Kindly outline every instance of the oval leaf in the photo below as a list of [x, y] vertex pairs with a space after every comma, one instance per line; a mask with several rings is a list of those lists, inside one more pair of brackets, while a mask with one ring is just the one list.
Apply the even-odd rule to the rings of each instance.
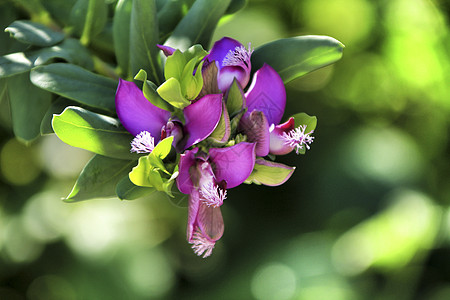
[[265, 159], [256, 159], [254, 168], [251, 174], [244, 183], [248, 184], [253, 183], [260, 185], [261, 184], [269, 186], [277, 186], [282, 184], [288, 180], [294, 172], [295, 168], [279, 163], [263, 160]]
[[138, 186], [132, 183], [129, 178], [128, 174], [120, 180], [116, 187], [116, 193], [117, 197], [121, 200], [134, 200], [151, 194], [155, 192], [157, 190], [156, 189], [149, 187], [144, 187]]
[[59, 95], [86, 105], [104, 110], [111, 113], [115, 113], [115, 95], [117, 86], [117, 82], [111, 79], [95, 74], [75, 65], [63, 63], [57, 63], [44, 66], [40, 66], [35, 68], [31, 71], [30, 78], [33, 84], [41, 88]]
[[37, 66], [47, 63], [52, 59], [58, 58], [63, 59], [70, 63], [76, 64], [88, 69], [93, 69], [93, 62], [88, 51], [75, 39], [67, 39], [61, 43], [51, 47], [33, 51], [13, 53], [0, 57], [0, 77], [6, 77], [26, 72]]
[[41, 89], [35, 87], [29, 80], [29, 73], [25, 73], [19, 75], [13, 76], [6, 79], [6, 81], [10, 105], [13, 129], [15, 136], [21, 140], [27, 142], [32, 141], [40, 135], [40, 126], [47, 110], [51, 103], [51, 94]]
[[69, 202], [74, 202], [96, 198], [108, 198], [115, 197], [116, 186], [124, 176], [127, 176], [135, 162], [136, 161], [130, 161], [111, 158], [99, 155], [94, 155], [90, 161], [86, 165], [80, 174], [71, 192], [64, 201]]
[[114, 158], [125, 159], [137, 159], [139, 155], [130, 153], [130, 143], [134, 137], [122, 127], [117, 119], [91, 112], [82, 108], [72, 106], [67, 108], [59, 115], [54, 115], [52, 123], [53, 130], [62, 141], [72, 146], [81, 148], [95, 153]]
[[157, 14], [155, 2], [154, 0], [134, 0], [132, 6], [130, 32], [130, 62], [131, 74], [133, 75], [137, 74], [140, 69], [144, 69], [147, 73], [150, 81], [160, 84], [162, 77], [162, 73], [160, 61], [158, 60], [159, 50], [156, 45], [158, 44], [159, 40], [158, 23], [156, 14]]
[[253, 53], [251, 58], [252, 68], [255, 72], [266, 63], [276, 70], [285, 83], [302, 76], [310, 72], [335, 62], [342, 57], [344, 45], [335, 39], [327, 36], [299, 36], [295, 37], [277, 40], [257, 48]]
[[122, 72], [125, 76], [126, 79], [131, 75], [129, 70], [130, 56], [129, 57], [130, 49], [130, 28], [131, 16], [132, 0], [119, 0], [116, 5], [114, 17], [113, 22], [113, 35], [115, 55], [119, 66]]
[[204, 0], [197, 0], [193, 5], [187, 14], [175, 28], [170, 38], [166, 41], [165, 45], [184, 51], [194, 44], [200, 44], [205, 47], [209, 46], [212, 35], [219, 20], [223, 15], [229, 6], [231, 0], [216, 1]]
[[5, 29], [5, 32], [9, 32], [12, 37], [21, 42], [24, 43], [37, 46], [46, 47], [54, 45], [60, 42], [64, 39], [64, 34], [60, 32], [57, 32], [41, 24], [26, 20], [22, 20], [18, 21], [15, 21]]

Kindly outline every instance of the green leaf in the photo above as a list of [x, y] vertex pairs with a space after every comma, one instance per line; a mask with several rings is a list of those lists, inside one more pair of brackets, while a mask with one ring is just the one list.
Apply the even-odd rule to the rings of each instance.
[[178, 79], [178, 80], [182, 78], [182, 74], [184, 69], [187, 62], [186, 58], [185, 57], [181, 51], [177, 50], [171, 55], [171, 56], [167, 57], [164, 69], [164, 75], [166, 80], [173, 77], [174, 78]]
[[57, 32], [41, 24], [26, 20], [22, 20], [18, 21], [15, 21], [5, 29], [5, 32], [9, 32], [11, 36], [20, 42], [28, 44], [42, 47], [46, 47], [54, 45], [60, 42], [64, 39], [64, 34], [61, 32]]
[[303, 125], [307, 125], [307, 127], [305, 131], [306, 133], [316, 129], [317, 123], [317, 117], [313, 116], [309, 116], [308, 114], [304, 113], [299, 113], [292, 116], [294, 119], [295, 123], [295, 127], [297, 127]]
[[225, 106], [225, 104], [223, 104], [222, 114], [220, 120], [218, 124], [214, 130], [207, 139], [207, 142], [212, 142], [214, 145], [221, 146], [225, 145], [227, 143], [231, 133], [231, 127], [229, 115], [227, 110]]
[[269, 186], [277, 186], [282, 184], [288, 180], [294, 172], [295, 168], [279, 163], [263, 160], [265, 159], [256, 159], [254, 168], [251, 174], [244, 183], [250, 184], [253, 183], [260, 185], [261, 184]]
[[173, 106], [170, 105], [170, 104], [160, 97], [156, 90], [157, 88], [155, 84], [147, 79], [147, 74], [142, 68], [134, 78], [135, 80], [139, 80], [144, 82], [143, 85], [143, 93], [144, 95], [151, 103], [160, 108], [169, 111], [173, 111]]
[[128, 174], [120, 180], [116, 187], [116, 193], [117, 197], [121, 200], [134, 200], [151, 194], [155, 192], [156, 190], [155, 188], [138, 186], [132, 183], [129, 178]]
[[226, 98], [226, 107], [231, 117], [233, 117], [243, 110], [244, 102], [245, 97], [242, 88], [239, 83], [236, 79], [234, 79], [232, 84], [226, 93], [225, 100]]
[[[130, 172], [129, 177], [132, 183], [138, 186], [149, 187], [154, 187], [156, 190], [165, 192], [171, 197], [171, 186], [178, 173], [176, 172], [171, 175], [166, 169], [162, 161], [170, 152], [172, 148], [173, 137], [171, 136], [159, 142], [152, 152], [149, 155], [140, 157], [139, 160], [138, 165]], [[168, 180], [164, 174], [171, 176]], [[163, 170], [163, 173], [159, 172]]]
[[70, 63], [76, 64], [88, 69], [93, 69], [93, 62], [87, 49], [80, 44], [76, 39], [66, 39], [61, 43], [51, 47], [33, 51], [13, 53], [0, 57], [0, 77], [6, 77], [26, 72], [32, 69], [33, 67], [48, 63], [52, 59], [58, 58], [63, 59]]
[[129, 175], [130, 181], [134, 184], [138, 186], [147, 187], [154, 187], [159, 190], [156, 186], [162, 187], [162, 181], [161, 174], [155, 168], [151, 163], [148, 156], [143, 156], [139, 158], [138, 165], [133, 168]]
[[82, 44], [86, 45], [98, 34], [102, 31], [106, 24], [107, 18], [107, 6], [105, 0], [78, 0], [72, 9], [70, 16], [70, 20], [74, 27], [75, 32], [77, 32], [81, 36], [80, 40]]
[[158, 60], [159, 50], [156, 45], [158, 44], [159, 40], [158, 26], [156, 6], [154, 0], [133, 0], [131, 16], [130, 35], [130, 62], [131, 74], [136, 74], [140, 69], [144, 69], [147, 73], [150, 81], [160, 84], [162, 80], [162, 73], [160, 61]]
[[34, 68], [31, 72], [30, 78], [33, 84], [41, 88], [67, 98], [92, 107], [98, 108], [111, 113], [115, 113], [115, 94], [117, 86], [117, 82], [111, 79], [95, 74], [75, 65], [63, 63], [58, 63]]
[[327, 36], [298, 36], [295, 37], [277, 40], [261, 46], [254, 51], [251, 58], [252, 64], [252, 69], [256, 71], [266, 63], [275, 69], [281, 77], [285, 83], [302, 76], [310, 72], [333, 63], [342, 58], [344, 45], [335, 39]]
[[246, 6], [248, 1], [246, 0], [232, 0], [225, 13], [228, 14], [233, 14], [240, 10]]
[[124, 176], [127, 176], [135, 162], [126, 160], [118, 159], [102, 156], [97, 154], [93, 156], [91, 160], [86, 165], [79, 176], [71, 192], [64, 201], [69, 202], [74, 202], [96, 198], [110, 198], [116, 196], [116, 186]]
[[40, 131], [41, 135], [51, 134], [54, 133], [52, 126], [52, 123], [53, 115], [62, 113], [66, 107], [76, 105], [76, 102], [66, 99], [67, 98], [58, 97], [50, 106], [44, 116], [41, 123], [40, 127]]
[[193, 76], [194, 69], [197, 62], [197, 58], [192, 58], [186, 65], [183, 71], [181, 79], [181, 89], [186, 98], [190, 100], [194, 100], [200, 92], [203, 86], [203, 82], [202, 71], [203, 61], [199, 64], [197, 68], [197, 72]]
[[170, 78], [166, 81], [160, 86], [157, 89], [158, 94], [171, 105], [177, 108], [182, 109], [190, 104], [190, 101], [186, 100], [182, 93], [181, 87], [179, 81], [174, 78]]
[[152, 156], [159, 157], [160, 159], [164, 159], [167, 157], [171, 150], [174, 137], [172, 136], [171, 136], [162, 140], [158, 143], [150, 154]]
[[114, 46], [116, 58], [119, 66], [122, 72], [127, 79], [131, 75], [129, 70], [130, 56], [130, 26], [131, 18], [132, 0], [119, 0], [116, 5], [114, 17], [113, 22], [113, 30]]
[[159, 28], [160, 40], [166, 40], [169, 35], [174, 29], [179, 22], [183, 17], [185, 13], [193, 3], [193, 0], [173, 0], [169, 1], [165, 1], [164, 6], [160, 9], [158, 9], [158, 13], [157, 15], [159, 23]]
[[40, 136], [40, 125], [47, 110], [51, 103], [51, 94], [32, 85], [29, 79], [29, 73], [25, 73], [19, 75], [13, 76], [6, 79], [8, 93], [12, 118], [13, 131], [17, 138], [25, 142], [29, 142]]
[[174, 30], [170, 38], [166, 41], [165, 45], [167, 45], [177, 49], [184, 50], [195, 44], [202, 44], [205, 48], [209, 46], [212, 35], [219, 20], [222, 17], [229, 6], [231, 0], [216, 1], [206, 0], [196, 0], [187, 14], [178, 24]]
[[46, 1], [41, 1], [43, 5], [55, 21], [59, 21], [57, 22], [64, 25], [69, 25], [70, 21], [70, 14], [72, 9], [76, 2], [76, 0], [63, 0], [65, 1], [57, 0], [44, 0]]
[[59, 115], [54, 115], [52, 123], [53, 128], [58, 137], [64, 142], [72, 146], [81, 148], [95, 153], [114, 158], [125, 159], [137, 159], [139, 155], [130, 153], [130, 143], [134, 137], [123, 128], [117, 119], [91, 112], [82, 108], [72, 106], [67, 108]]

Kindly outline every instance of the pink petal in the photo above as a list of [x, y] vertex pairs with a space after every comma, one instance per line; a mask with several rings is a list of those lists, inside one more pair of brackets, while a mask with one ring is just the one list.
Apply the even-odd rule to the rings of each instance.
[[186, 151], [185, 153], [180, 155], [179, 167], [178, 171], [180, 171], [176, 180], [179, 191], [185, 194], [191, 194], [194, 188], [194, 184], [192, 180], [191, 169], [195, 164], [196, 160], [195, 156], [198, 152], [198, 148], [194, 148], [196, 149]]
[[284, 113], [286, 102], [286, 94], [284, 85], [282, 79], [274, 69], [265, 63], [253, 76], [253, 80], [249, 89], [245, 95], [247, 103], [248, 110], [247, 114], [251, 113], [254, 110], [258, 110], [263, 112], [268, 120], [269, 124], [279, 124]]
[[219, 122], [222, 112], [222, 94], [209, 94], [211, 95], [206, 95], [192, 104], [191, 104], [184, 109], [185, 125], [185, 130], [188, 136], [184, 150], [208, 137], [214, 130]]
[[219, 69], [222, 68], [222, 64], [223, 60], [230, 50], [234, 50], [237, 46], [238, 47], [242, 46], [242, 44], [236, 40], [233, 39], [228, 37], [225, 37], [215, 42], [210, 52], [204, 59], [209, 61], [210, 62], [215, 61], [218, 65]]
[[161, 50], [162, 50], [165, 56], [167, 57], [172, 55], [172, 54], [177, 50], [173, 48], [168, 46], [162, 45], [157, 44], [157, 47]]
[[236, 78], [240, 85], [244, 87], [248, 84], [250, 76], [249, 72], [246, 72], [246, 70], [238, 66], [225, 66], [220, 69], [217, 76], [218, 80], [218, 86], [221, 91], [226, 91], [230, 87], [233, 82], [234, 79]]
[[286, 144], [286, 140], [283, 137], [283, 133], [287, 133], [295, 128], [294, 118], [291, 117], [288, 121], [282, 124], [278, 125], [272, 125], [270, 133], [270, 153], [276, 155], [284, 155], [290, 153], [294, 148]]
[[155, 142], [160, 141], [161, 131], [162, 127], [166, 124], [171, 114], [169, 112], [157, 107], [145, 98], [141, 90], [132, 82], [119, 79], [119, 82], [115, 97], [116, 111], [119, 119], [122, 124], [131, 134], [135, 136], [143, 131], [148, 131], [155, 138]]
[[240, 120], [239, 127], [239, 131], [243, 132], [247, 137], [249, 142], [256, 143], [255, 152], [256, 156], [265, 156], [269, 154], [269, 148], [270, 140], [269, 125], [267, 120], [264, 114], [260, 111], [253, 110], [250, 114], [245, 116]]
[[224, 224], [222, 214], [219, 206], [216, 207], [207, 205], [200, 201], [197, 219], [197, 224], [204, 235], [206, 235], [210, 241], [215, 241], [219, 240], [222, 236], [224, 231]]
[[217, 183], [218, 182], [225, 180], [227, 184], [227, 188], [232, 188], [237, 186], [244, 182], [248, 178], [252, 171], [255, 163], [255, 143], [242, 142], [233, 146], [224, 148], [211, 148], [209, 151], [210, 157], [209, 159], [213, 165], [213, 169], [216, 176]]

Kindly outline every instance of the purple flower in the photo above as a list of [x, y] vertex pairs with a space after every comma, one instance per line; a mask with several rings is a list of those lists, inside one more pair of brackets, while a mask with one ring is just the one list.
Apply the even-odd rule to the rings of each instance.
[[247, 135], [249, 142], [256, 142], [256, 156], [265, 156], [269, 154], [281, 155], [289, 153], [295, 149], [297, 153], [305, 147], [309, 149], [309, 144], [313, 142], [312, 131], [305, 134], [306, 126], [295, 127], [294, 119], [290, 118], [286, 123], [279, 124], [283, 116], [286, 104], [286, 94], [284, 84], [281, 78], [273, 68], [265, 64], [259, 70], [255, 72], [251, 85], [245, 95], [247, 110], [240, 122], [239, 129]]
[[209, 149], [209, 154], [202, 152], [197, 148], [187, 151], [181, 155], [179, 166], [179, 174], [177, 178], [177, 186], [181, 193], [189, 194], [189, 206], [187, 228], [187, 239], [197, 255], [206, 257], [211, 254], [217, 240], [221, 239], [224, 229], [224, 225], [220, 207], [226, 198], [226, 189], [236, 187], [245, 181], [250, 175], [253, 169], [255, 162], [255, 144], [251, 143], [243, 142], [233, 146], [224, 148], [213, 148]]
[[239, 42], [229, 37], [225, 37], [215, 42], [209, 54], [204, 58], [207, 63], [210, 63], [214, 61], [218, 68], [217, 80], [219, 89], [224, 92], [230, 87], [235, 77], [242, 87], [244, 87], [249, 83], [251, 68], [251, 55], [253, 51], [249, 44], [247, 49]]
[[211, 134], [219, 122], [222, 112], [222, 94], [214, 94], [206, 95], [184, 108], [183, 112], [185, 121], [184, 124], [169, 112], [154, 105], [144, 96], [142, 92], [134, 83], [119, 79], [119, 84], [116, 93], [115, 101], [117, 114], [120, 121], [127, 131], [136, 137], [131, 143], [132, 151], [140, 153], [146, 153], [151, 152], [155, 145], [162, 139], [168, 136], [174, 136], [174, 140], [173, 144], [176, 148], [180, 152], [203, 140]]

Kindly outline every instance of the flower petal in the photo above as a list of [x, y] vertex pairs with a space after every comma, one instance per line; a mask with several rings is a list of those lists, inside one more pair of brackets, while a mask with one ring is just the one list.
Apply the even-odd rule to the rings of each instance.
[[233, 81], [235, 77], [242, 87], [243, 87], [247, 86], [250, 77], [250, 73], [245, 71], [246, 70], [239, 66], [225, 66], [220, 69], [217, 76], [218, 80], [218, 87], [222, 92], [226, 91], [230, 87], [233, 82]]
[[262, 68], [257, 71], [254, 75], [253, 80], [249, 89], [245, 95], [246, 97], [248, 110], [247, 114], [251, 113], [254, 110], [258, 110], [263, 112], [268, 120], [269, 124], [279, 124], [284, 113], [286, 102], [286, 94], [284, 85], [282, 79], [274, 69], [265, 63]]
[[227, 188], [232, 188], [237, 186], [244, 182], [252, 172], [255, 162], [255, 143], [242, 142], [233, 146], [225, 148], [212, 148], [209, 150], [210, 158], [216, 178], [217, 182], [225, 180], [227, 184]]
[[290, 153], [294, 148], [288, 145], [285, 138], [284, 139], [282, 134], [287, 133], [295, 128], [294, 118], [291, 117], [288, 121], [282, 124], [278, 125], [273, 125], [270, 129], [270, 153], [276, 155], [284, 155]]
[[222, 65], [223, 60], [226, 56], [230, 50], [234, 50], [237, 47], [239, 47], [243, 45], [238, 41], [228, 37], [225, 37], [215, 42], [210, 52], [204, 59], [210, 61], [208, 62], [216, 61], [217, 66], [218, 64], [219, 69], [222, 68], [223, 64]]
[[256, 143], [255, 152], [256, 156], [265, 156], [269, 154], [270, 135], [268, 122], [264, 114], [260, 111], [254, 110], [249, 115], [245, 116], [240, 120], [239, 127], [239, 131], [243, 132], [247, 137], [249, 142]]
[[185, 153], [180, 155], [179, 167], [178, 171], [180, 171], [176, 180], [179, 191], [185, 194], [191, 194], [194, 188], [194, 183], [191, 176], [191, 167], [195, 166], [196, 160], [195, 156], [197, 153], [199, 148], [194, 148], [196, 149], [186, 151]]
[[191, 104], [184, 109], [185, 125], [185, 131], [188, 135], [184, 150], [208, 137], [214, 130], [219, 122], [222, 114], [222, 94], [211, 94], [203, 97], [197, 101]]
[[167, 57], [172, 55], [172, 54], [177, 50], [173, 48], [168, 46], [157, 44], [157, 47], [161, 50], [162, 50], [165, 56]]
[[223, 218], [221, 212], [220, 207], [209, 206], [200, 201], [197, 218], [197, 224], [204, 235], [206, 235], [210, 241], [215, 241], [219, 240], [222, 236], [224, 231], [224, 225]]
[[187, 238], [188, 242], [191, 242], [193, 238], [194, 233], [199, 210], [200, 200], [199, 191], [195, 189], [190, 193], [189, 200], [188, 211], [187, 232]]
[[116, 92], [115, 101], [117, 114], [119, 119], [122, 124], [131, 134], [135, 136], [143, 131], [148, 131], [155, 139], [156, 144], [160, 139], [162, 126], [164, 126], [170, 117], [170, 112], [164, 110], [154, 105], [145, 98], [141, 90], [132, 82], [119, 79], [119, 84]]

